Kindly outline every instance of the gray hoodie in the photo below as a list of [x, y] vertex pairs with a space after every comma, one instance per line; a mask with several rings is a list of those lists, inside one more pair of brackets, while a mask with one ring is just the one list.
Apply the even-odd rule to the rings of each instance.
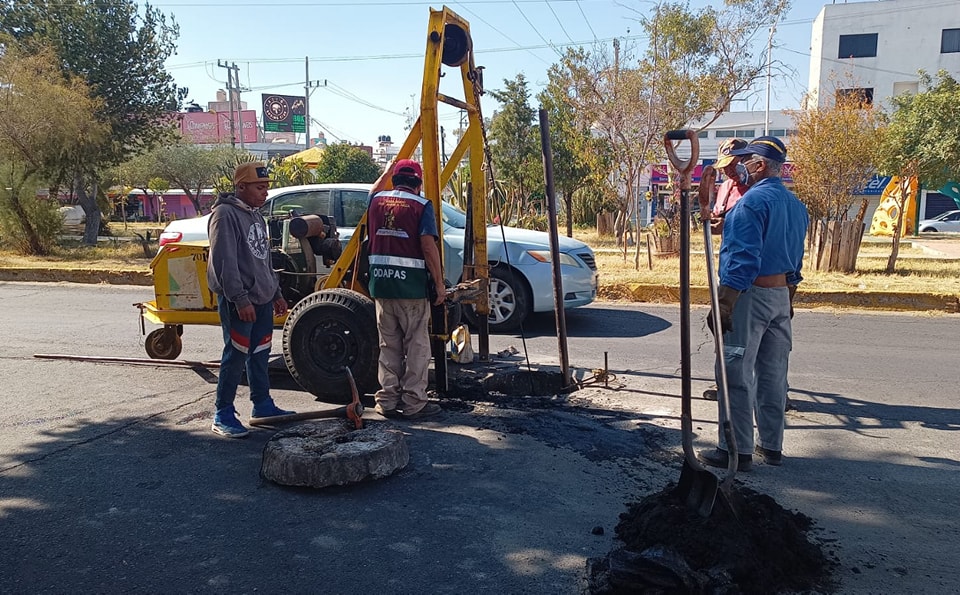
[[210, 247], [207, 269], [208, 288], [239, 307], [271, 303], [281, 296], [278, 278], [272, 267], [269, 242], [265, 221], [259, 211], [251, 208], [233, 194], [220, 195], [214, 204], [208, 224], [208, 234]]

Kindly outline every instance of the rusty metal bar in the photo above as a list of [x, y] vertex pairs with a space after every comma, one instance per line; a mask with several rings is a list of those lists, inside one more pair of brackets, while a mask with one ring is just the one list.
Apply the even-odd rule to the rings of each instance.
[[558, 345], [561, 362], [561, 370], [564, 389], [572, 384], [570, 371], [564, 303], [564, 296], [562, 283], [560, 259], [556, 200], [554, 183], [552, 153], [550, 140], [548, 115], [546, 110], [539, 109], [539, 123], [546, 187], [546, 197], [547, 201], [551, 259], [554, 290], [554, 297], [558, 339]]
[[220, 362], [210, 361], [206, 362], [183, 360], [160, 360], [148, 358], [129, 358], [105, 356], [89, 356], [62, 354], [34, 354], [34, 358], [43, 359], [77, 361], [84, 361], [100, 363], [109, 363], [131, 365], [143, 365], [167, 367], [196, 368], [196, 367], [213, 368], [220, 368]]

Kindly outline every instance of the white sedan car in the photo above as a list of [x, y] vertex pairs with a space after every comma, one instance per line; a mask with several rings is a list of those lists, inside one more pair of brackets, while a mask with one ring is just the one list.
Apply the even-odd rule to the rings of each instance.
[[[489, 226], [488, 231], [488, 261], [490, 265], [490, 330], [497, 332], [512, 331], [520, 326], [532, 312], [553, 312], [554, 305], [549, 235], [543, 232], [504, 226], [502, 237], [500, 226]], [[366, 210], [371, 184], [316, 184], [272, 189], [262, 210], [264, 216], [280, 215], [294, 209], [304, 213], [332, 215], [337, 222], [342, 242], [346, 244]], [[593, 251], [588, 245], [577, 240], [560, 236], [559, 245], [564, 308], [572, 308], [589, 304], [597, 297], [598, 275]], [[461, 280], [463, 265], [463, 251], [466, 214], [445, 201], [442, 206], [445, 275], [452, 284]], [[207, 240], [207, 216], [171, 222], [160, 236], [160, 247], [173, 242]]]
[[960, 210], [953, 210], [941, 214], [931, 219], [921, 220], [918, 227], [919, 232], [960, 232]]

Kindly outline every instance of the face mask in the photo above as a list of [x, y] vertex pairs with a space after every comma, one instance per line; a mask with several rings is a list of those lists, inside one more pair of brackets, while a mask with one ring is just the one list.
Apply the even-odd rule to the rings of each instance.
[[736, 173], [738, 182], [742, 185], [747, 186], [751, 186], [750, 180], [751, 174], [744, 163], [741, 162], [736, 164]]

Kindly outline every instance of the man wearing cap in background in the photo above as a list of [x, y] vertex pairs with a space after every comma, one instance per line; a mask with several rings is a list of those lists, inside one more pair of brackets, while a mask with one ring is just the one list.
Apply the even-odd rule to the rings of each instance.
[[742, 158], [730, 152], [734, 150], [742, 149], [747, 145], [746, 141], [736, 138], [731, 138], [721, 143], [718, 149], [718, 160], [714, 165], [715, 169], [720, 170], [727, 179], [718, 188], [715, 202], [712, 210], [711, 231], [714, 236], [720, 236], [723, 232], [723, 217], [739, 200], [749, 187], [740, 183], [736, 171], [736, 166]]
[[[792, 299], [801, 275], [805, 236], [809, 222], [807, 208], [783, 185], [780, 174], [787, 155], [785, 145], [777, 137], [765, 136], [753, 140], [745, 148], [730, 150], [732, 155], [743, 156], [735, 168], [738, 181], [749, 188], [734, 209], [728, 211], [723, 220], [724, 234], [720, 255], [718, 294], [732, 426], [737, 443], [739, 468], [745, 472], [751, 468], [755, 444], [753, 426], [756, 418], [758, 437], [756, 451], [768, 465], [781, 465], [789, 354], [792, 347]], [[728, 457], [722, 431], [718, 448], [697, 454], [701, 461], [711, 466], [726, 467]], [[726, 420], [720, 407], [721, 424]]]
[[[723, 232], [723, 218], [726, 214], [739, 200], [748, 189], [746, 185], [741, 184], [736, 173], [736, 165], [741, 160], [739, 156], [731, 154], [732, 150], [745, 148], [747, 142], [738, 138], [731, 138], [723, 141], [718, 148], [718, 160], [714, 165], [715, 169], [722, 171], [726, 179], [717, 190], [716, 198], [712, 210], [712, 216], [709, 223], [703, 222], [711, 226], [711, 234], [715, 237], [721, 236]], [[703, 392], [703, 397], [708, 400], [717, 400], [717, 385], [713, 385]]]
[[[428, 328], [431, 300], [434, 305], [441, 305], [446, 297], [441, 268], [436, 221], [432, 202], [420, 195], [423, 174], [420, 164], [410, 159], [400, 159], [390, 171], [394, 190], [380, 191], [385, 185], [386, 173], [376, 182], [368, 209], [370, 294], [375, 301], [380, 350], [378, 376], [381, 389], [377, 391], [375, 411], [385, 417], [413, 419], [434, 415], [441, 412], [441, 407], [427, 400], [428, 369], [431, 353]], [[431, 290], [435, 291], [433, 300], [428, 299]]]
[[225, 345], [222, 355], [216, 395], [216, 411], [212, 427], [215, 433], [232, 438], [242, 438], [249, 432], [238, 419], [234, 403], [242, 372], [246, 368], [254, 419], [295, 413], [278, 408], [270, 396], [268, 365], [271, 348], [274, 315], [281, 316], [287, 312], [287, 304], [281, 294], [278, 278], [272, 267], [269, 241], [264, 218], [258, 210], [265, 202], [270, 179], [264, 163], [246, 163], [238, 166], [234, 174], [235, 193], [222, 195], [214, 203], [208, 225], [209, 249], [207, 276], [209, 288], [218, 296], [218, 309]]

